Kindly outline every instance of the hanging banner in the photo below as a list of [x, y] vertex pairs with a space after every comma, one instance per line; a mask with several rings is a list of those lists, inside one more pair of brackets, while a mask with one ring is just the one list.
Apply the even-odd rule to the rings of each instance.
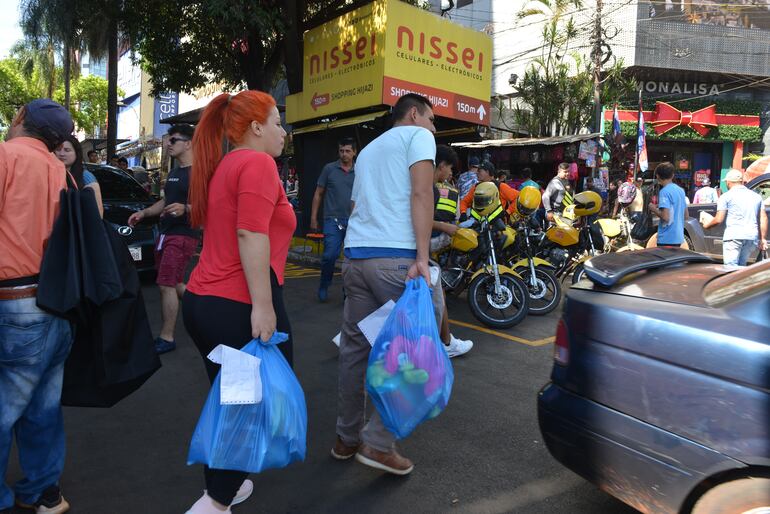
[[166, 134], [169, 127], [169, 125], [161, 123], [162, 120], [178, 114], [179, 98], [179, 93], [160, 93], [154, 100], [153, 135], [154, 138], [159, 138]]

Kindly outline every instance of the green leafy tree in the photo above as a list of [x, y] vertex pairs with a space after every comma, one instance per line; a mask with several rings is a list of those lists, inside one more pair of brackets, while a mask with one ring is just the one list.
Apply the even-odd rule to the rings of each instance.
[[[85, 7], [83, 0], [23, 0], [21, 4], [21, 11], [22, 15], [20, 23], [26, 39], [26, 43], [33, 49], [45, 49], [52, 55], [56, 52], [62, 56], [63, 70], [63, 83], [65, 94], [63, 101], [64, 106], [69, 108], [70, 94], [70, 82], [73, 76], [77, 77], [79, 70], [78, 50], [82, 47], [81, 28], [81, 10]], [[55, 89], [56, 81], [52, 79], [47, 92], [50, 99]]]
[[251, 89], [268, 90], [283, 61], [283, 35], [287, 26], [283, 16], [283, 1], [225, 0], [167, 0], [163, 2], [147, 2], [143, 0], [127, 0], [126, 9], [130, 14], [129, 33], [133, 46], [138, 52], [142, 66], [151, 75], [154, 94], [166, 91], [190, 91], [212, 82], [220, 82], [232, 87], [239, 87], [244, 83]]
[[[108, 81], [100, 77], [91, 75], [89, 76], [81, 77], [72, 83], [71, 92], [71, 101], [70, 111], [77, 129], [85, 131], [89, 135], [94, 134], [96, 128], [104, 125], [107, 115]], [[54, 100], [61, 101], [64, 95], [64, 90], [61, 86], [54, 95]], [[118, 95], [122, 96], [124, 92], [118, 88]]]
[[35, 96], [28, 86], [28, 84], [20, 70], [18, 61], [11, 59], [5, 59], [0, 62], [0, 125], [7, 127], [10, 123], [18, 108], [32, 100]]
[[[541, 54], [526, 68], [524, 76], [514, 87], [520, 100], [513, 113], [515, 121], [533, 137], [540, 137], [575, 133], [590, 124], [593, 114], [593, 96], [594, 82], [592, 65], [579, 54], [574, 44], [581, 32], [570, 12], [583, 6], [581, 0], [535, 0], [527, 5], [519, 14], [520, 18], [541, 17], [543, 22]], [[623, 62], [617, 62], [603, 70], [602, 99], [606, 104], [634, 95], [635, 81], [623, 75]]]
[[[250, 89], [269, 90], [285, 72], [291, 91], [296, 92], [301, 85], [301, 69], [302, 33], [307, 29], [333, 18], [349, 9], [367, 3], [360, 0], [238, 0], [168, 0], [162, 1], [126, 0], [124, 17], [128, 35], [143, 67], [151, 76], [154, 94], [166, 91], [190, 91], [210, 83], [221, 83], [231, 88], [246, 87]], [[407, 0], [409, 4], [425, 6], [424, 0]]]
[[22, 76], [29, 84], [30, 90], [34, 92], [36, 96], [51, 98], [56, 88], [59, 75], [55, 62], [55, 49], [52, 42], [46, 45], [33, 45], [24, 40], [20, 40], [11, 47], [10, 57], [18, 63], [18, 68]]

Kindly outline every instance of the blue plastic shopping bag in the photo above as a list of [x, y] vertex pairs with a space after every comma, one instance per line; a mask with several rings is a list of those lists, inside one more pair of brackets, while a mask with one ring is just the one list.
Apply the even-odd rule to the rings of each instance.
[[275, 333], [269, 341], [264, 343], [257, 339], [251, 341], [241, 351], [260, 359], [259, 369], [262, 395], [260, 403], [222, 405], [220, 395], [221, 371], [213, 383], [192, 438], [187, 460], [187, 464], [201, 463], [215, 469], [236, 470], [257, 473], [267, 469], [284, 467], [293, 461], [304, 460], [306, 454], [307, 412], [304, 393], [294, 373], [276, 345], [289, 339], [286, 334]]
[[423, 278], [407, 281], [406, 289], [386, 321], [370, 353], [366, 377], [366, 388], [383, 421], [384, 426], [399, 439], [407, 437], [420, 423], [438, 416], [448, 403], [453, 385], [453, 368], [440, 340], [430, 289]]

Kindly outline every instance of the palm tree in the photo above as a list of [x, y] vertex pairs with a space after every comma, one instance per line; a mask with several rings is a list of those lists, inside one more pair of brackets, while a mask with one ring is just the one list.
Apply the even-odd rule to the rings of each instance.
[[[75, 63], [76, 75], [79, 70], [77, 64], [77, 51], [81, 46], [79, 19], [79, 0], [23, 0], [21, 5], [22, 17], [20, 24], [29, 45], [35, 49], [43, 48], [47, 50], [52, 61], [57, 50], [61, 51], [63, 65], [65, 97], [65, 105], [69, 110], [70, 98], [70, 86], [72, 74], [73, 55]], [[55, 89], [55, 75], [52, 75], [48, 90], [48, 97], [52, 96]]]
[[20, 71], [23, 77], [30, 85], [37, 96], [45, 96], [52, 99], [56, 86], [56, 78], [55, 53], [53, 44], [50, 40], [44, 44], [32, 45], [23, 39], [13, 45], [9, 53], [11, 58], [18, 62]]
[[[22, 26], [25, 33], [34, 46], [47, 39], [50, 43], [49, 48], [62, 47], [65, 82], [65, 104], [69, 108], [70, 92], [70, 84], [73, 56], [86, 49], [93, 60], [108, 56], [108, 113], [107, 117], [108, 157], [114, 155], [117, 132], [117, 70], [119, 29], [123, 13], [123, 0], [22, 0]], [[53, 94], [53, 87], [49, 87], [49, 97]], [[76, 74], [80, 66], [75, 66]]]
[[100, 59], [106, 56], [108, 60], [107, 78], [108, 82], [107, 115], [107, 156], [108, 160], [115, 154], [117, 136], [118, 64], [119, 29], [123, 13], [123, 0], [95, 0], [88, 3], [87, 12], [81, 12], [82, 40], [92, 59]]

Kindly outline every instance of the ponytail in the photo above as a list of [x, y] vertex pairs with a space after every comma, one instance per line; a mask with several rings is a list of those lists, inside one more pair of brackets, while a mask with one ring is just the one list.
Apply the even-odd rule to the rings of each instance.
[[231, 97], [228, 93], [221, 94], [212, 100], [205, 109], [197, 126], [192, 141], [194, 159], [191, 174], [188, 200], [191, 206], [191, 224], [196, 227], [205, 224], [208, 199], [208, 186], [223, 156], [223, 137], [233, 144], [239, 144], [244, 134], [253, 120], [264, 124], [276, 102], [271, 96], [263, 92], [247, 90]]
[[223, 93], [214, 98], [205, 109], [197, 126], [192, 140], [193, 152], [194, 156], [190, 179], [189, 202], [191, 206], [191, 224], [196, 227], [205, 224], [208, 190], [208, 185], [219, 162], [222, 158], [222, 140], [224, 132], [224, 116], [230, 95]]

